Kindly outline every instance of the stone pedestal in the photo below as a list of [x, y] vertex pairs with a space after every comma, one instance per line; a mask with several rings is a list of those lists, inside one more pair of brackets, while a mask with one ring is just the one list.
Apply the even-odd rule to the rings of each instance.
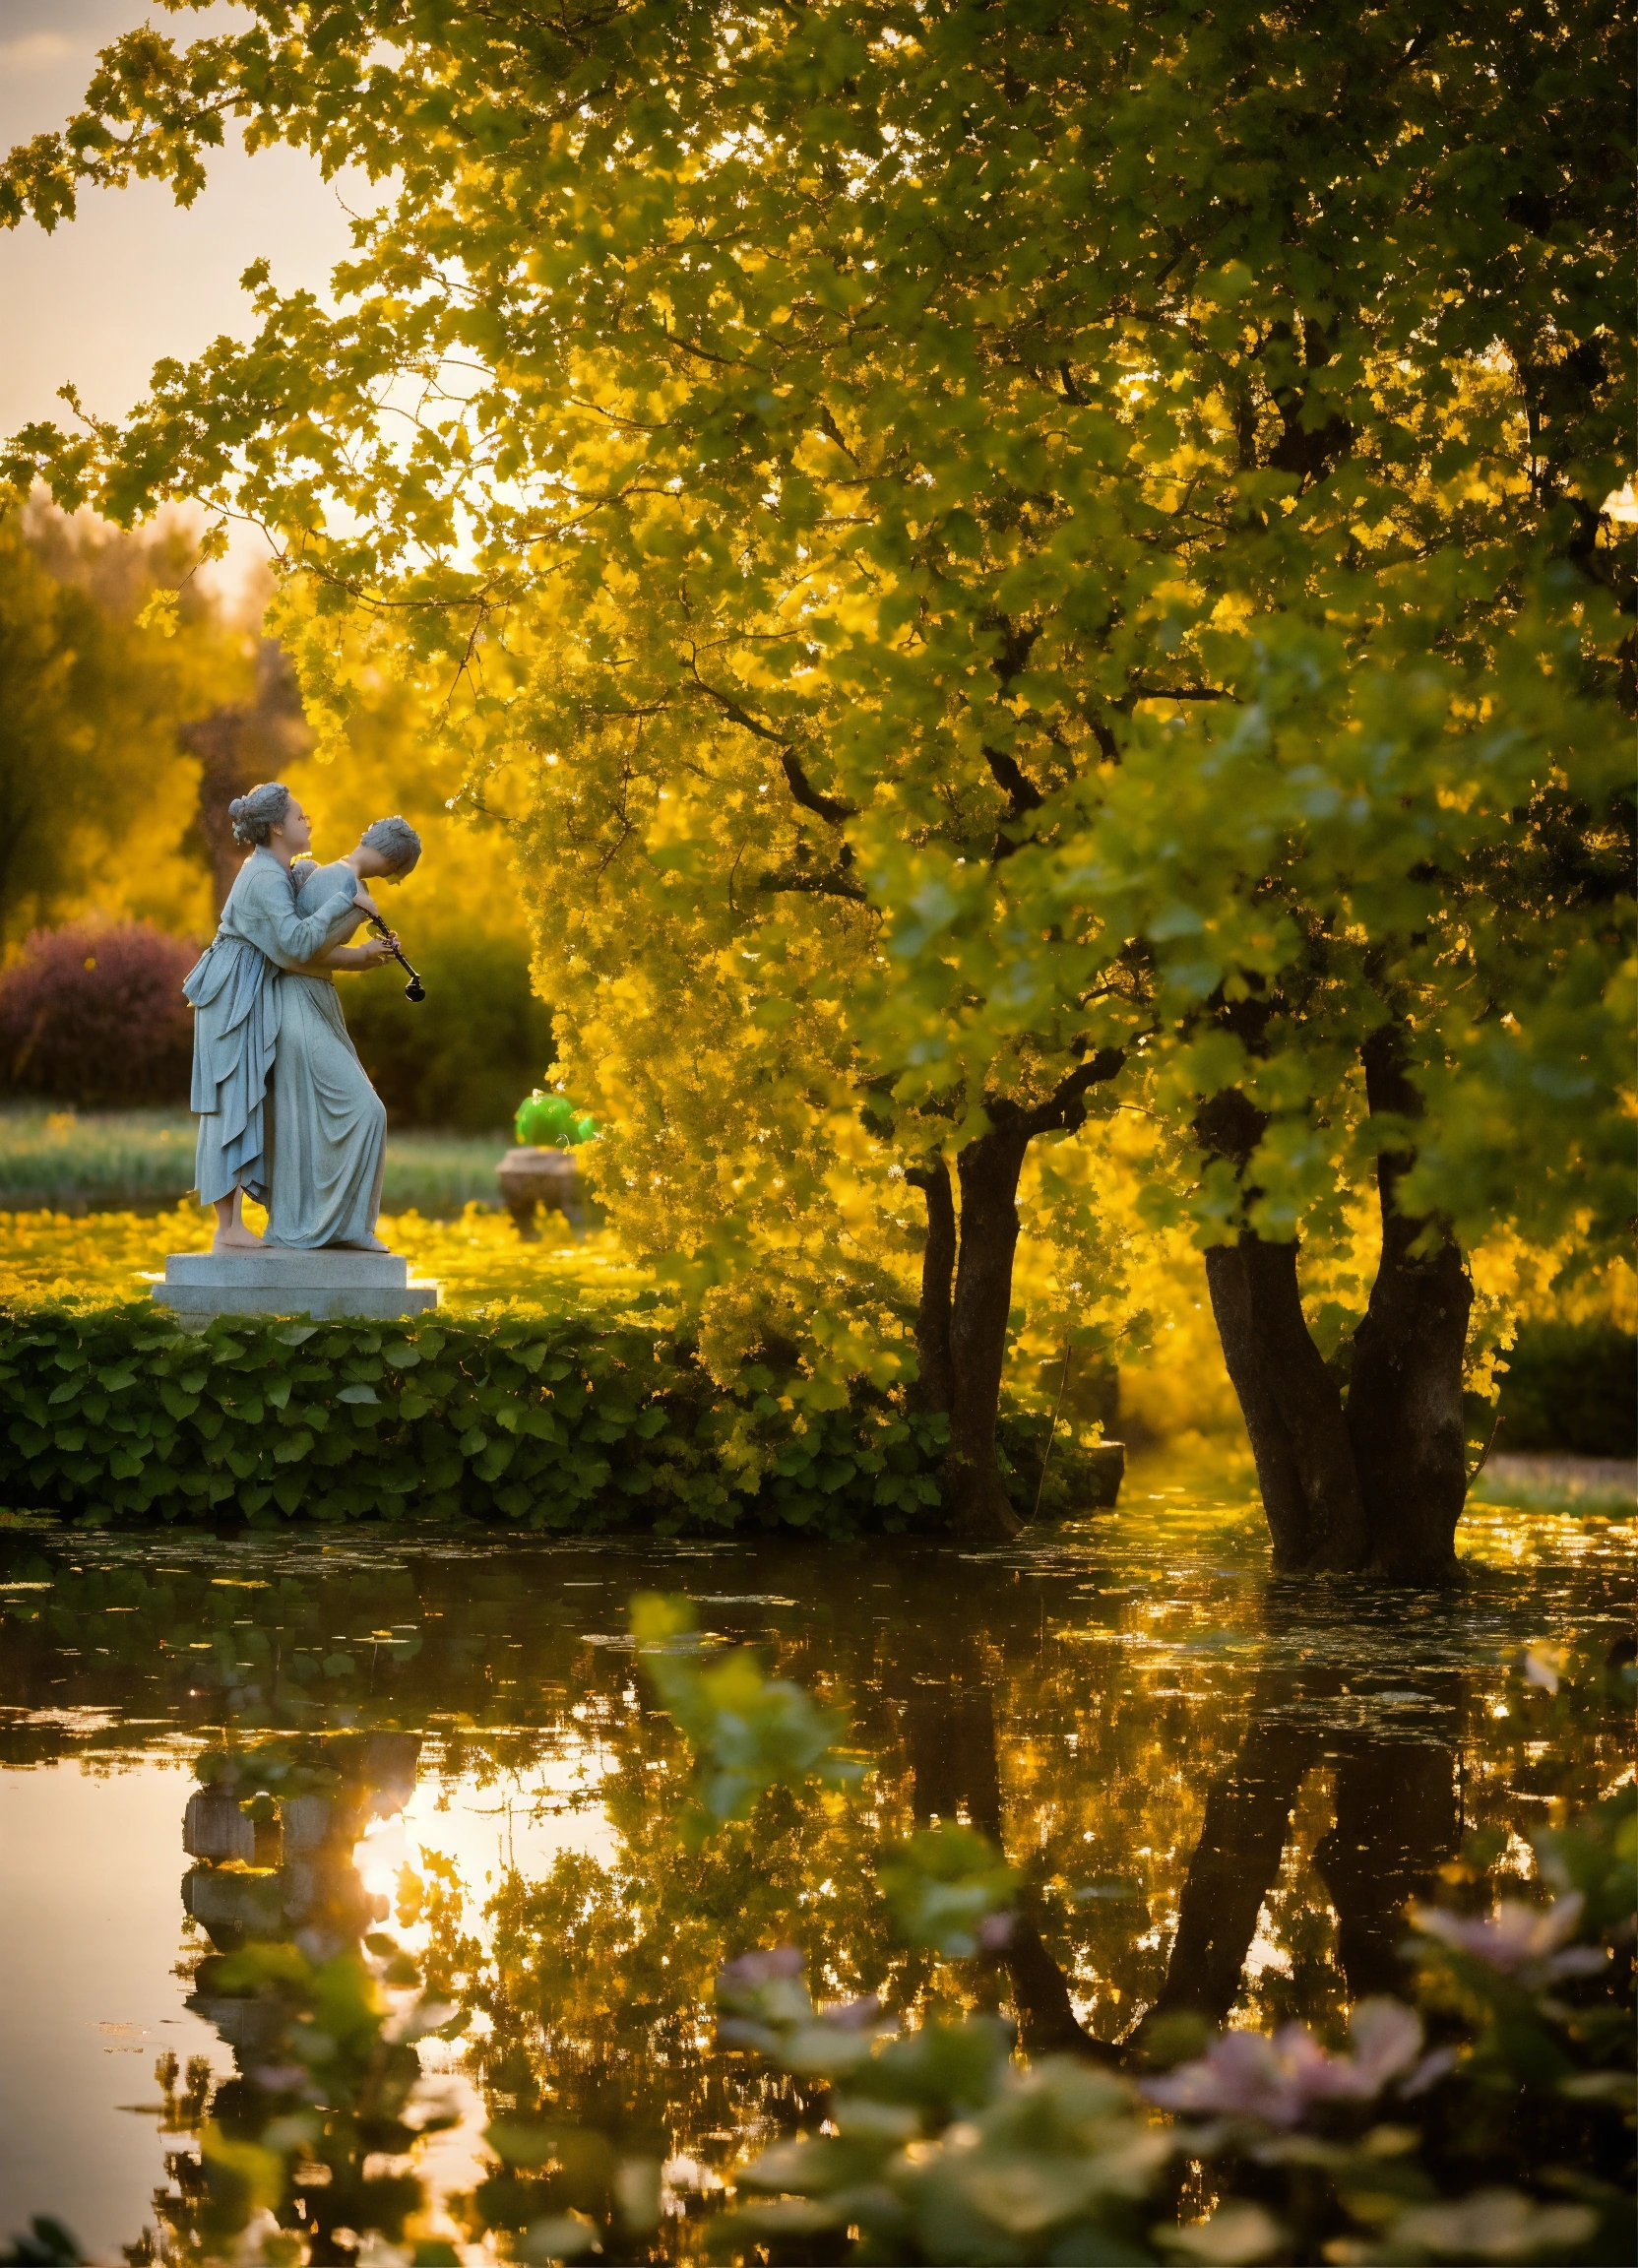
[[562, 1212], [571, 1229], [577, 1230], [585, 1224], [578, 1163], [572, 1151], [524, 1144], [508, 1152], [495, 1168], [502, 1198], [525, 1240], [535, 1240], [538, 1234], [536, 1222], [537, 1208]]
[[263, 1249], [167, 1255], [165, 1277], [152, 1284], [153, 1300], [172, 1310], [182, 1323], [202, 1325], [219, 1314], [307, 1315], [317, 1320], [346, 1318], [393, 1320], [421, 1313], [438, 1305], [439, 1286], [431, 1282], [410, 1282], [408, 1262], [400, 1255], [339, 1250], [300, 1251]]

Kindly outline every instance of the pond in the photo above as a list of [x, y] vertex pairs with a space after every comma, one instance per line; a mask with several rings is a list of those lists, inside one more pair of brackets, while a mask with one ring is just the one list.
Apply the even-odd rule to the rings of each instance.
[[[820, 1550], [786, 1540], [578, 1544], [398, 1533], [0, 1535], [0, 1915], [7, 1944], [0, 2236], [53, 2213], [99, 2258], [183, 2256], [199, 2239], [198, 2129], [256, 2133], [293, 2079], [266, 1985], [282, 1946], [316, 1964], [360, 1949], [418, 1961], [443, 2005], [419, 2042], [414, 2103], [449, 2121], [406, 2157], [360, 2126], [361, 2179], [420, 2178], [431, 2244], [525, 2224], [546, 2193], [523, 2150], [505, 2171], [482, 2139], [493, 2121], [551, 2121], [556, 2206], [660, 2167], [660, 2229], [630, 2258], [693, 2258], [740, 2160], [792, 2121], [791, 2083], [716, 2038], [711, 1985], [724, 1961], [760, 1947], [801, 1946], [817, 1998], [878, 1992], [889, 2009], [992, 2008], [1017, 2020], [1023, 2050], [1117, 2054], [1167, 2015], [1265, 2029], [1295, 2015], [1336, 2037], [1352, 2001], [1400, 1984], [1405, 1902], [1438, 1888], [1479, 1906], [1532, 1865], [1528, 1830], [1585, 1807], [1629, 1768], [1621, 1732], [1593, 1724], [1547, 1749], [1504, 1698], [1521, 1647], [1544, 1640], [1606, 1654], [1628, 1617], [1631, 1530], [1607, 1519], [1490, 1505], [1466, 1523], [1471, 1588], [1449, 1597], [1270, 1580], [1260, 1516], [1241, 1488], [1137, 1465], [1117, 1509], [984, 1553], [886, 1542]], [[634, 1656], [627, 1607], [645, 1590], [695, 1601], [703, 1660], [737, 1642], [848, 1720], [847, 1746], [869, 1767], [852, 1787], [775, 1790], [748, 1825], [678, 1838], [689, 1751]], [[920, 1822], [956, 1819], [993, 1836], [1024, 1879], [1009, 1939], [973, 1959], [941, 1960], [891, 1929], [873, 1870], [882, 1843]], [[318, 2259], [348, 2258], [372, 2192], [318, 2165], [302, 2206]], [[1466, 1844], [1488, 1871], [1451, 1867]]]

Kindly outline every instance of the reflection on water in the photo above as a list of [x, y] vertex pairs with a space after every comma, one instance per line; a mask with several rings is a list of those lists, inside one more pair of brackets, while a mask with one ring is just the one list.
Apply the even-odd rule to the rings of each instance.
[[[180, 2257], [201, 2238], [196, 2132], [206, 2116], [248, 2143], [274, 2115], [301, 2116], [287, 1948], [314, 1972], [393, 1942], [425, 1970], [436, 2027], [417, 2040], [408, 1982], [390, 2038], [357, 2067], [346, 2135], [314, 2144], [297, 2188], [315, 2259], [351, 2257], [349, 2233], [415, 2201], [410, 2156], [432, 2191], [422, 2238], [604, 2208], [637, 2168], [662, 2168], [661, 2253], [680, 2258], [735, 2161], [802, 2111], [796, 2083], [714, 2046], [709, 1987], [724, 1957], [795, 1941], [827, 1995], [879, 1991], [891, 2008], [994, 2007], [1017, 2017], [1023, 2048], [1120, 2061], [1166, 2017], [1270, 2025], [1294, 2014], [1334, 2032], [1354, 1998], [1396, 1985], [1403, 1912], [1480, 1827], [1493, 1876], [1528, 1870], [1527, 1829], [1593, 1800], [1627, 1765], [1592, 1729], [1574, 1753], [1534, 1754], [1505, 1712], [1502, 1665], [1535, 1638], [1608, 1649], [1630, 1589], [1629, 1532], [1605, 1521], [1484, 1508], [1469, 1537], [1479, 1579], [1458, 1598], [1271, 1583], [1253, 1509], [1160, 1485], [1137, 1473], [1120, 1511], [985, 1554], [881, 1544], [842, 1554], [782, 1543], [583, 1547], [409, 1539], [5, 1537], [0, 1710], [14, 2003], [35, 2011], [4, 2059], [5, 2132], [32, 2138], [0, 2175], [0, 2234], [54, 2211], [105, 2257], [135, 2242]], [[753, 1822], [688, 1852], [672, 1832], [685, 1754], [623, 1638], [628, 1598], [645, 1587], [690, 1593], [715, 1639], [755, 1641], [769, 1667], [850, 1712], [856, 1747], [878, 1762], [861, 1796], [774, 1794]], [[893, 1935], [874, 1882], [877, 1847], [914, 1822], [964, 1819], [997, 1839], [1026, 1880], [1011, 1942], [987, 1960], [946, 1965]], [[555, 2171], [501, 2167], [480, 2139], [491, 2119], [552, 2121]], [[112, 2093], [107, 2027], [135, 2042]]]

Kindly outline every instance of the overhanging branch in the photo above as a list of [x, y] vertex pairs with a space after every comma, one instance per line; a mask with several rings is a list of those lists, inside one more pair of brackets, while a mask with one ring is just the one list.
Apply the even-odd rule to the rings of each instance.
[[1014, 817], [1021, 817], [1042, 805], [1045, 800], [1044, 795], [1026, 775], [1011, 754], [986, 743], [982, 751], [993, 778], [1010, 799]]
[[789, 739], [751, 715], [738, 701], [703, 680], [692, 654], [689, 659], [689, 671], [699, 691], [742, 728], [779, 749], [782, 768], [794, 801], [833, 826], [840, 826], [857, 813], [858, 805], [820, 792], [809, 780]]
[[858, 805], [827, 795], [814, 788], [789, 744], [786, 743], [781, 748], [781, 761], [793, 800], [834, 826], [840, 826], [857, 813]]

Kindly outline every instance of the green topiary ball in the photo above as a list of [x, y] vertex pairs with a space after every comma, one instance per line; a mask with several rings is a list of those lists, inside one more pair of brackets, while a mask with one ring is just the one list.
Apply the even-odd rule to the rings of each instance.
[[515, 1118], [516, 1135], [521, 1143], [544, 1147], [571, 1148], [595, 1138], [600, 1128], [591, 1114], [579, 1110], [566, 1095], [536, 1090], [519, 1105]]

